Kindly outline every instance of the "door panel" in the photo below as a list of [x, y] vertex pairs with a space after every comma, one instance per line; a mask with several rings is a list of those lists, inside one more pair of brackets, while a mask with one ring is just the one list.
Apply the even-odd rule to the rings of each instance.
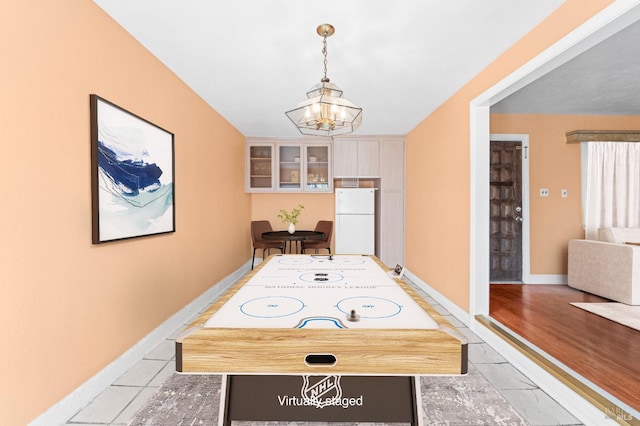
[[335, 206], [336, 210], [336, 214], [375, 214], [375, 190], [371, 188], [344, 188], [335, 190], [336, 196], [336, 202]]
[[360, 254], [373, 255], [375, 250], [375, 216], [371, 214], [369, 215], [336, 215], [336, 231], [335, 250], [336, 254]]
[[522, 275], [522, 143], [518, 141], [492, 141], [490, 151], [490, 278], [492, 282], [499, 281], [522, 281]]

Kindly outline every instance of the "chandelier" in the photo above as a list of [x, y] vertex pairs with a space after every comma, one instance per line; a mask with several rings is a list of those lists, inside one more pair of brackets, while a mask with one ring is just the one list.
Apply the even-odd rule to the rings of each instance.
[[322, 24], [317, 27], [317, 33], [323, 37], [324, 77], [306, 93], [308, 99], [301, 102], [293, 109], [285, 113], [296, 126], [302, 134], [325, 136], [330, 136], [354, 132], [360, 125], [362, 120], [362, 109], [341, 96], [344, 94], [339, 87], [331, 82], [327, 76], [327, 38], [334, 34], [335, 30], [331, 24]]

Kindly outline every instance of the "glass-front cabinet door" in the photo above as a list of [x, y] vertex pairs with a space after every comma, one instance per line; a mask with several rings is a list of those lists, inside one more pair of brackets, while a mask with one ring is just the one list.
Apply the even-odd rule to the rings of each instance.
[[305, 190], [310, 191], [326, 192], [332, 190], [331, 174], [330, 163], [329, 159], [331, 158], [330, 147], [327, 143], [322, 145], [305, 145], [305, 162], [306, 166], [305, 175]]
[[301, 145], [279, 145], [278, 148], [279, 152], [278, 153], [278, 189], [283, 190], [289, 190], [300, 191], [301, 189], [302, 168]]
[[274, 152], [274, 145], [264, 144], [248, 145], [248, 171], [247, 190], [273, 190], [274, 184], [273, 176]]
[[323, 142], [309, 142], [305, 140], [273, 140], [268, 138], [247, 141], [245, 166], [246, 170], [245, 186], [246, 192], [256, 193], [261, 192], [295, 192], [324, 193], [333, 191], [332, 144]]

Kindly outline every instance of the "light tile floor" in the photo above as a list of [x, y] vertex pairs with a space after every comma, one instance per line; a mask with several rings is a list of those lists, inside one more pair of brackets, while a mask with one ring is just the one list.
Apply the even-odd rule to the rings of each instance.
[[[510, 364], [499, 354], [450, 313], [420, 289], [416, 287], [417, 291], [439, 312], [443, 315], [467, 337], [469, 342], [469, 360], [531, 426], [561, 425], [580, 425], [581, 423], [525, 376]], [[120, 377], [108, 388], [67, 422], [66, 426], [112, 425], [125, 425], [174, 371], [175, 339], [183, 327], [176, 331], [132, 368]]]

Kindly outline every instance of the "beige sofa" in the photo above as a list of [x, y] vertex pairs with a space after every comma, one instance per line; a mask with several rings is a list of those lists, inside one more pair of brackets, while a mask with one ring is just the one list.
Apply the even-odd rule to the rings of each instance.
[[598, 240], [569, 240], [568, 257], [568, 282], [569, 286], [616, 301], [631, 305], [640, 305], [640, 228], [600, 228], [598, 234]]

